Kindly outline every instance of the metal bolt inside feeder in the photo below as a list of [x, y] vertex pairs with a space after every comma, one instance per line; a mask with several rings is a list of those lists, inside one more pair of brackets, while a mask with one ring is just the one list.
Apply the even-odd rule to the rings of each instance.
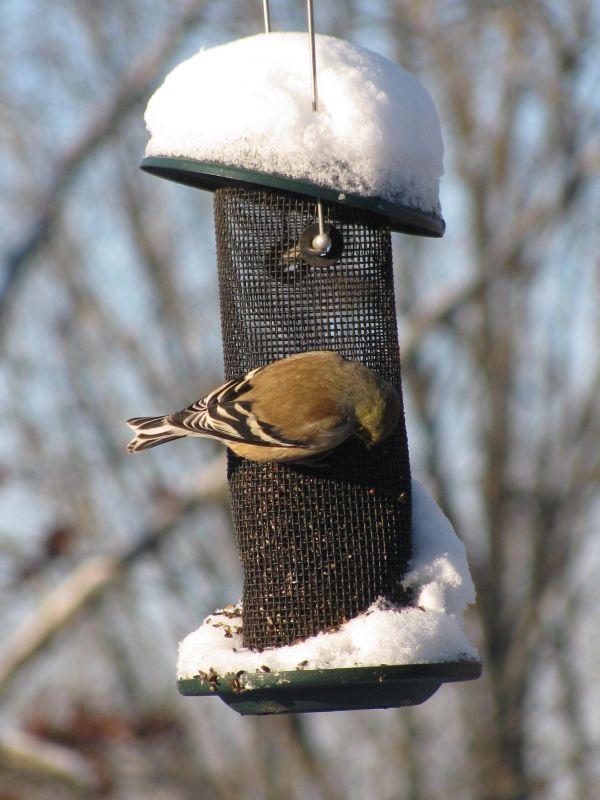
[[[257, 130], [254, 150], [246, 130], [243, 143], [223, 139], [218, 116], [237, 106], [239, 114], [259, 114], [265, 97], [282, 106], [297, 99], [281, 97], [284, 89], [252, 85], [253, 76], [268, 59], [269, 47], [280, 59], [279, 70], [296, 71], [308, 52], [308, 41], [299, 34], [275, 34], [250, 38], [201, 53], [175, 70], [149, 104], [146, 118], [152, 136], [142, 168], [149, 173], [213, 191], [226, 380], [237, 378], [254, 368], [298, 352], [328, 349], [364, 364], [395, 385], [402, 397], [392, 266], [391, 229], [427, 236], [442, 236], [444, 229], [436, 193], [442, 161], [439, 123], [429, 96], [413, 77], [378, 56], [330, 37], [318, 37], [319, 57], [326, 80], [319, 101], [316, 92], [316, 53], [311, 23], [312, 105], [307, 91], [308, 112], [286, 134], [285, 121], [267, 122], [267, 134], [288, 149], [282, 154], [271, 150], [263, 128]], [[411, 479], [404, 417], [391, 437], [371, 450], [351, 439], [316, 466], [250, 462], [230, 454], [228, 473], [234, 526], [244, 572], [243, 609], [243, 648], [262, 653], [337, 629], [362, 614], [380, 597], [401, 608], [413, 602], [403, 583], [411, 557]], [[371, 665], [347, 669], [290, 670], [276, 673], [267, 668], [224, 675], [211, 667], [178, 681], [183, 694], [217, 694], [242, 714], [396, 706], [422, 702], [444, 682], [478, 677], [480, 665], [473, 657], [431, 664]], [[396, 164], [370, 164], [365, 175], [339, 137], [332, 142], [314, 140], [339, 114], [352, 112], [360, 98], [340, 96], [350, 84], [355, 94], [359, 59], [385, 84], [400, 77], [392, 102], [416, 100], [415, 119], [404, 127], [416, 150], [404, 171]], [[170, 96], [190, 93], [185, 120], [169, 112]], [[220, 99], [200, 125], [193, 120], [198, 108], [211, 107], [212, 96]], [[336, 60], [340, 61], [348, 79], [335, 85]], [[420, 162], [428, 177], [424, 182], [409, 170]], [[238, 65], [237, 83], [222, 64]], [[383, 125], [389, 112], [383, 109], [372, 125]], [[194, 97], [196, 89], [211, 96]]]

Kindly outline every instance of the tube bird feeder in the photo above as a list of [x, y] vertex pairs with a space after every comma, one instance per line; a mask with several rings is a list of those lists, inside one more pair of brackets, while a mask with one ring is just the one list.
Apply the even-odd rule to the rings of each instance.
[[[402, 391], [390, 231], [437, 237], [445, 232], [437, 194], [441, 163], [441, 136], [434, 105], [423, 87], [409, 74], [377, 55], [331, 37], [316, 37], [320, 82], [320, 109], [315, 115], [302, 83], [308, 62], [305, 34], [273, 34], [252, 37], [201, 53], [176, 68], [150, 102], [146, 117], [151, 136], [142, 170], [181, 183], [213, 191], [225, 374], [227, 381], [294, 353], [328, 349], [364, 364]], [[395, 663], [375, 657], [333, 669], [300, 658], [293, 664], [293, 648], [331, 636], [365, 616], [391, 609], [399, 626], [415, 617], [415, 588], [406, 577], [414, 566], [412, 488], [404, 414], [392, 436], [371, 450], [351, 439], [317, 465], [251, 462], [228, 453], [228, 474], [233, 522], [244, 574], [243, 605], [217, 611], [204, 623], [236, 641], [254, 666], [237, 669], [215, 666], [206, 652], [196, 672], [187, 667], [177, 683], [183, 695], [216, 694], [242, 715], [399, 706], [423, 702], [444, 682], [478, 678], [481, 663], [466, 640], [437, 660]], [[268, 665], [276, 653], [290, 655], [283, 668]]]

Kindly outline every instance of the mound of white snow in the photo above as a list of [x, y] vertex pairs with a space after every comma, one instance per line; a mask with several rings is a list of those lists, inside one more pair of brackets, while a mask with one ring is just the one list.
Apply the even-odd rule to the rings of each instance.
[[443, 148], [439, 120], [432, 99], [420, 82], [403, 68], [366, 49], [329, 36], [316, 36], [318, 111], [312, 111], [309, 50], [307, 33], [273, 33], [253, 36], [201, 51], [175, 68], [150, 100], [144, 117], [151, 137], [145, 155], [181, 157], [313, 183], [341, 192], [383, 199], [439, 216], [439, 180], [443, 170]]

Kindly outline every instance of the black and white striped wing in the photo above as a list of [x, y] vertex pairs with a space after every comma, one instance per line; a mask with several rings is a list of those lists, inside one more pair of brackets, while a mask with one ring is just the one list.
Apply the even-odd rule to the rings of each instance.
[[172, 425], [194, 434], [202, 435], [227, 441], [274, 447], [297, 447], [304, 445], [300, 442], [287, 439], [273, 426], [263, 420], [259, 420], [253, 412], [251, 401], [244, 400], [243, 396], [251, 387], [250, 378], [261, 368], [257, 368], [248, 374], [244, 379], [231, 381], [221, 386], [205, 397], [185, 409], [170, 416], [169, 421]]

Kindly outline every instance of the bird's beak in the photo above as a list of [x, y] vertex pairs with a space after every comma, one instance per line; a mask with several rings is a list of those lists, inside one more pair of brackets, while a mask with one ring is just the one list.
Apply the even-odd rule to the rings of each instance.
[[356, 435], [363, 443], [367, 448], [371, 448], [374, 443], [370, 435], [366, 429], [359, 427], [356, 431]]

